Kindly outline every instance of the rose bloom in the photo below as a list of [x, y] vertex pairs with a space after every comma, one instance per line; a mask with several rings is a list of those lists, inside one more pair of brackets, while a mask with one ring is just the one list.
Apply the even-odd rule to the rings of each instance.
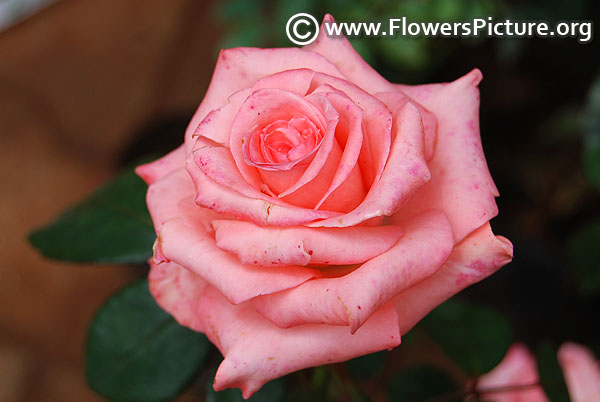
[[345, 38], [330, 38], [322, 34], [315, 42], [303, 48], [238, 48], [221, 51], [208, 91], [186, 130], [184, 145], [162, 158], [136, 170], [149, 185], [147, 201], [157, 234], [149, 277], [150, 290], [159, 304], [183, 325], [205, 334], [224, 356], [213, 383], [216, 390], [239, 386], [247, 399], [269, 380], [303, 368], [331, 363], [398, 346], [402, 336], [437, 305], [464, 288], [485, 278], [512, 259], [512, 244], [506, 239], [493, 234], [488, 221], [498, 213], [495, 198], [498, 194], [487, 167], [481, 145], [478, 116], [480, 71], [474, 70], [452, 83], [408, 86], [389, 83], [363, 61]]
[[[521, 344], [514, 344], [509, 350], [500, 364], [489, 373], [481, 377], [477, 383], [477, 388], [482, 399], [492, 402], [550, 402], [539, 383], [539, 378], [535, 359], [526, 347]], [[562, 369], [572, 402], [600, 402], [600, 365], [590, 350], [580, 345], [569, 342], [560, 347], [558, 353], [558, 359]]]

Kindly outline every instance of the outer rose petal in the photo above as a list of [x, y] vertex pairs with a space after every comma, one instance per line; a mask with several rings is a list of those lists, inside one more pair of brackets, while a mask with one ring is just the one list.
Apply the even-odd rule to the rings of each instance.
[[[190, 141], [194, 143], [190, 152], [195, 152], [199, 147], [207, 143], [207, 139], [213, 142], [212, 145], [220, 145], [231, 155], [229, 148], [230, 144], [230, 134], [233, 121], [241, 106], [251, 93], [251, 88], [245, 88], [231, 95], [227, 100], [226, 104], [217, 109], [210, 111], [196, 128]], [[256, 189], [260, 189], [261, 180], [255, 168], [244, 165], [240, 171], [237, 175], [241, 175], [247, 183]], [[217, 183], [224, 184], [220, 183], [217, 179]], [[188, 149], [188, 156], [190, 151]]]
[[342, 361], [362, 355], [397, 346], [400, 342], [396, 315], [392, 306], [388, 303], [375, 313], [356, 334], [351, 335], [342, 327], [314, 324], [285, 329], [278, 328], [258, 314], [249, 302], [234, 306], [213, 287], [207, 284], [199, 277], [172, 263], [156, 266], [151, 261], [151, 272], [149, 277], [151, 290], [160, 306], [173, 315], [183, 325], [190, 323], [206, 334], [212, 343], [216, 345], [225, 357], [217, 372], [214, 384], [216, 391], [229, 387], [238, 387], [242, 389], [244, 398], [248, 398], [265, 383], [273, 379], [303, 368]]
[[432, 176], [432, 180], [420, 189], [403, 208], [401, 212], [402, 217], [433, 208], [445, 210], [452, 225], [456, 241], [459, 242], [475, 229], [495, 216], [498, 211], [494, 198], [498, 193], [487, 167], [481, 144], [478, 115], [479, 103], [479, 94], [477, 86], [482, 77], [478, 69], [451, 83], [428, 86], [424, 88], [397, 86], [418, 101], [438, 117], [438, 135], [435, 155], [429, 163]]
[[222, 292], [234, 303], [239, 303], [259, 295], [271, 293], [296, 286], [312, 278], [319, 276], [319, 271], [303, 267], [286, 267], [276, 271], [262, 267], [242, 265], [236, 257], [217, 248], [211, 231], [210, 220], [220, 217], [211, 211], [194, 205], [193, 200], [193, 184], [185, 170], [181, 169], [173, 172], [150, 186], [147, 196], [148, 207], [158, 234], [157, 244], [164, 260], [175, 262], [193, 271]]
[[229, 220], [213, 220], [212, 224], [215, 231], [217, 247], [229, 252], [236, 254], [243, 264], [251, 264], [267, 266], [288, 265], [304, 265], [313, 264], [336, 265], [361, 263], [377, 256], [391, 248], [398, 240], [402, 234], [402, 227], [393, 225], [373, 227], [331, 228], [317, 228], [295, 227], [288, 228], [260, 227], [248, 222], [244, 222]]
[[[256, 182], [251, 184], [243, 178], [236, 166], [230, 151], [228, 148], [216, 145], [207, 141], [202, 137], [198, 138], [193, 151], [189, 159], [189, 163], [194, 163], [194, 169], [199, 169], [202, 173], [216, 183], [242, 195], [251, 198], [260, 199], [277, 204], [284, 205], [284, 203], [259, 191], [260, 185], [258, 175]], [[194, 177], [194, 170], [189, 173]]]
[[558, 358], [563, 371], [572, 402], [596, 402], [600, 401], [600, 365], [590, 350], [578, 344], [567, 342], [561, 346], [558, 352]]
[[153, 260], [149, 260], [149, 264], [151, 268], [148, 277], [150, 291], [159, 306], [173, 316], [179, 324], [188, 327], [197, 332], [205, 332], [206, 330], [202, 324], [197, 312], [201, 308], [200, 303], [204, 290], [209, 285], [196, 274], [174, 263], [167, 262], [157, 265]]
[[450, 256], [442, 268], [433, 275], [418, 284], [398, 295], [394, 300], [398, 312], [402, 335], [406, 334], [411, 328], [434, 308], [463, 289], [475, 283], [480, 281], [511, 261], [513, 254], [512, 243], [502, 236], [494, 236], [489, 223], [485, 223], [455, 247]]
[[253, 86], [259, 79], [275, 73], [287, 70], [306, 68], [342, 78], [344, 77], [335, 66], [326, 59], [316, 53], [296, 48], [265, 49], [251, 48], [234, 48], [221, 51], [209, 87], [203, 100], [193, 117], [185, 132], [185, 144], [186, 152], [190, 152], [193, 145], [192, 135], [199, 124], [210, 111], [218, 108], [226, 103], [229, 96], [241, 89]]
[[355, 331], [367, 320], [370, 315], [400, 292], [416, 284], [434, 273], [444, 262], [452, 249], [453, 243], [451, 229], [444, 215], [436, 211], [432, 211], [403, 223], [404, 234], [396, 244], [386, 252], [366, 262], [362, 266], [343, 276], [331, 278], [323, 278], [312, 280], [292, 289], [259, 297], [254, 300], [258, 310], [266, 317], [281, 327], [288, 327], [305, 323], [323, 323], [350, 326], [351, 333]]
[[217, 330], [208, 334], [209, 339], [217, 344], [225, 357], [216, 374], [214, 386], [215, 390], [221, 390], [228, 387], [238, 387], [242, 389], [244, 397], [248, 398], [266, 382], [286, 374], [308, 367], [344, 361], [362, 355], [386, 349], [390, 349], [400, 344], [400, 337], [392, 306], [388, 303], [376, 312], [357, 333], [351, 335], [345, 328], [321, 324], [303, 325], [287, 329], [279, 328], [264, 318], [254, 310], [253, 306], [247, 303], [241, 306], [233, 306], [216, 291], [211, 291], [203, 301], [220, 313], [206, 318]]
[[148, 185], [150, 185], [173, 171], [181, 168], [185, 166], [185, 153], [184, 146], [182, 145], [161, 158], [149, 163], [138, 166], [135, 170], [136, 174], [142, 178]]
[[216, 143], [224, 147], [229, 147], [229, 136], [233, 120], [242, 104], [251, 93], [251, 88], [244, 88], [232, 94], [227, 99], [227, 103], [216, 109], [210, 111], [195, 129], [193, 133], [193, 137], [200, 136], [207, 138]]
[[[518, 343], [511, 346], [500, 364], [490, 372], [480, 377], [477, 382], [477, 390], [482, 393], [481, 399], [488, 401], [499, 402], [519, 402], [523, 401], [532, 402], [547, 402], [548, 400], [540, 385], [536, 385], [539, 381], [536, 362], [534, 357], [527, 349], [524, 345]], [[512, 391], [501, 391], [499, 390], [506, 387], [521, 386], [528, 386], [529, 384], [534, 386]], [[484, 392], [487, 391], [497, 390], [497, 392]]]

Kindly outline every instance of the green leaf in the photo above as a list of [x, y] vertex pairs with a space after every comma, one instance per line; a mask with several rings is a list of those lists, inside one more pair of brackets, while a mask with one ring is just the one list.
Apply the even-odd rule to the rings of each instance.
[[400, 402], [418, 402], [430, 400], [436, 398], [447, 397], [442, 400], [449, 402], [461, 400], [460, 389], [456, 383], [444, 372], [436, 368], [427, 366], [415, 366], [400, 371], [392, 376], [388, 382], [387, 387], [390, 400]]
[[500, 362], [511, 343], [511, 328], [503, 316], [494, 311], [478, 305], [451, 300], [441, 305], [426, 317], [423, 322], [430, 335], [435, 339], [452, 360], [470, 375], [475, 376], [488, 372]]
[[576, 276], [581, 294], [586, 295], [595, 295], [600, 293], [600, 249], [597, 244], [600, 244], [600, 220], [595, 221], [587, 224], [575, 232], [569, 240], [568, 247], [568, 253], [576, 271]]
[[86, 349], [86, 377], [91, 388], [107, 398], [117, 401], [159, 401], [168, 400], [184, 389], [197, 373], [211, 346], [205, 336], [181, 326], [167, 313], [158, 306], [149, 292], [147, 281], [141, 281], [125, 288], [106, 302], [96, 315], [89, 330]]
[[358, 357], [346, 362], [346, 364], [348, 371], [353, 377], [360, 378], [365, 378], [372, 377], [380, 373], [383, 368], [388, 352], [386, 351], [382, 351]]
[[[286, 393], [286, 382], [284, 377], [268, 382], [247, 401], [254, 402], [278, 402], [283, 400]], [[212, 382], [208, 382], [207, 387], [206, 402], [244, 402], [240, 389], [226, 389], [222, 391], [215, 392], [212, 387]]]
[[75, 262], [132, 263], [146, 261], [152, 254], [152, 245], [156, 237], [145, 201], [146, 185], [132, 170], [128, 170], [98, 190], [85, 200], [60, 215], [53, 223], [30, 234], [29, 241], [41, 251], [45, 257]]
[[540, 377], [540, 382], [550, 400], [554, 402], [570, 402], [570, 399], [564, 378], [559, 364], [557, 358], [557, 348], [548, 342], [543, 342], [540, 347], [537, 354], [538, 365], [538, 369]]

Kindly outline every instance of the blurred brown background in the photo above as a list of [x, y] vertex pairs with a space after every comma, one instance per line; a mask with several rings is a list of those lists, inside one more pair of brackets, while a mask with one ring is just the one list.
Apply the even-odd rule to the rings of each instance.
[[26, 242], [26, 235], [32, 229], [46, 223], [62, 210], [87, 194], [116, 171], [123, 151], [147, 122], [173, 115], [189, 115], [201, 100], [216, 58], [214, 43], [216, 32], [210, 17], [210, 1], [184, 0], [61, 0], [0, 32], [0, 169], [2, 179], [0, 253], [2, 260], [0, 267], [0, 401], [89, 401], [102, 400], [86, 387], [83, 372], [83, 351], [86, 327], [94, 311], [106, 297], [135, 275], [135, 271], [113, 266], [78, 266], [45, 260]]

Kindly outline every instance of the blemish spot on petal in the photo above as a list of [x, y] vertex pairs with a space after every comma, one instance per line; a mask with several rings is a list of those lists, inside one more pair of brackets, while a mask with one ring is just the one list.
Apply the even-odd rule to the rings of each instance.
[[353, 320], [351, 311], [350, 310], [344, 302], [340, 296], [337, 296], [338, 301], [340, 302], [346, 311], [348, 319], [348, 323], [351, 327], [352, 325], [352, 320]]

